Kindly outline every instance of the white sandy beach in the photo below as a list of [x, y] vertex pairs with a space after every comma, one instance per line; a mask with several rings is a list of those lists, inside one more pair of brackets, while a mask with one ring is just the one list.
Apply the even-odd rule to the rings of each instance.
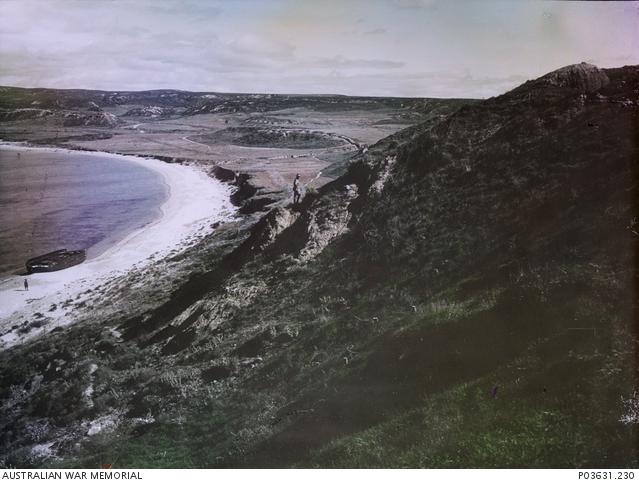
[[[0, 334], [0, 347], [7, 347], [25, 339], [13, 331], [7, 332], [9, 326], [22, 314], [26, 318], [39, 311], [44, 312], [53, 304], [59, 304], [114, 277], [122, 275], [133, 268], [140, 268], [151, 261], [193, 242], [211, 232], [213, 223], [230, 219], [234, 216], [235, 209], [230, 201], [231, 187], [210, 177], [198, 167], [167, 163], [159, 160], [99, 152], [83, 152], [83, 154], [105, 157], [115, 157], [139, 164], [160, 174], [169, 188], [169, 197], [161, 207], [161, 216], [153, 222], [134, 232], [98, 256], [74, 267], [55, 272], [32, 274], [28, 276], [29, 292], [23, 289], [24, 276], [11, 276], [0, 281]], [[54, 148], [31, 148], [20, 146], [21, 150], [38, 149], [63, 150]]]

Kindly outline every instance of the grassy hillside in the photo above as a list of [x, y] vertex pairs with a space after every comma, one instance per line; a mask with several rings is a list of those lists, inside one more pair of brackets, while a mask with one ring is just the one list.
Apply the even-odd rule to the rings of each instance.
[[[201, 251], [203, 269], [163, 295], [157, 306], [121, 312], [107, 320], [90, 320], [47, 338], [0, 354], [4, 401], [22, 387], [30, 397], [2, 408], [4, 463], [44, 464], [27, 453], [30, 445], [53, 438], [62, 460], [46, 459], [46, 465], [92, 466], [107, 462], [123, 467], [609, 467], [637, 466], [637, 356], [636, 291], [638, 119], [639, 67], [602, 70], [583, 64], [564, 68], [500, 96], [465, 106], [446, 118], [435, 117], [381, 141], [356, 158], [343, 176], [306, 197], [301, 207], [279, 206], [237, 238]], [[87, 422], [109, 417], [116, 429], [86, 437]], [[94, 386], [91, 406], [81, 396], [89, 377]], [[39, 422], [45, 435], [28, 438], [28, 428]], [[46, 363], [60, 359], [65, 382]], [[115, 327], [118, 336], [104, 334]]]

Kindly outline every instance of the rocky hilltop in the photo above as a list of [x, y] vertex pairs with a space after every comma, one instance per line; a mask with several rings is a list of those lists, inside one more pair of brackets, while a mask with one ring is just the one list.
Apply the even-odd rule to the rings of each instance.
[[157, 286], [140, 287], [135, 297], [121, 289], [116, 308], [108, 288], [83, 322], [1, 353], [3, 464], [41, 464], [32, 448], [47, 443], [57, 457], [43, 463], [85, 466], [117, 461], [118, 466], [169, 467], [637, 467], [638, 408], [636, 286], [639, 66], [603, 70], [582, 64], [563, 68], [499, 96], [436, 115], [385, 138], [352, 158], [344, 174], [306, 196], [299, 207], [284, 203], [239, 227], [222, 227], [198, 250], [199, 262], [158, 299]]
[[567, 66], [552, 72], [538, 79], [537, 83], [541, 85], [553, 86], [570, 89], [574, 89], [584, 93], [589, 93], [594, 92], [604, 87], [609, 84], [610, 80], [607, 74], [602, 70], [593, 65], [584, 62], [584, 63]]

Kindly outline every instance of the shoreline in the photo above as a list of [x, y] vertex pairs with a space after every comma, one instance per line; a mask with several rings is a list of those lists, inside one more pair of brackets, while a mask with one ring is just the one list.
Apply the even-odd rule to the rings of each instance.
[[[163, 215], [162, 207], [169, 199], [171, 195], [171, 188], [165, 175], [152, 167], [137, 160], [127, 159], [126, 162], [133, 162], [147, 170], [152, 172], [159, 177], [159, 182], [164, 192], [164, 199], [153, 211], [155, 212], [152, 218], [144, 220], [144, 223], [133, 229], [117, 231], [110, 233], [103, 239], [91, 246], [84, 248], [87, 257], [84, 263], [90, 262], [98, 258], [111, 249], [121, 243], [132, 234], [147, 227], [161, 219]], [[27, 144], [11, 143], [0, 141], [0, 149], [17, 152], [32, 151], [63, 153], [67, 153], [73, 155], [92, 155], [102, 158], [109, 154], [118, 154], [96, 151], [91, 151], [77, 150], [52, 146], [35, 146]], [[0, 274], [0, 285], [8, 278], [14, 276], [23, 276], [27, 274], [15, 270], [10, 272], [4, 272]], [[117, 156], [119, 160], [127, 156]], [[24, 262], [20, 270], [24, 271]], [[0, 307], [0, 314], [3, 312]]]
[[[121, 276], [134, 269], [139, 269], [173, 252], [178, 251], [207, 235], [213, 230], [212, 223], [231, 220], [237, 211], [231, 201], [232, 187], [211, 176], [198, 166], [173, 163], [169, 163], [149, 157], [130, 156], [98, 151], [75, 150], [64, 148], [31, 146], [22, 144], [2, 143], [0, 145], [18, 150], [62, 151], [72, 154], [79, 153], [107, 158], [116, 158], [135, 163], [160, 175], [168, 190], [168, 197], [159, 207], [160, 217], [130, 233], [95, 257], [87, 260], [81, 264], [59, 271], [32, 274], [28, 276], [29, 292], [22, 289], [24, 275], [10, 275], [0, 280], [0, 348], [5, 348], [34, 336], [31, 332], [22, 337], [6, 327], [20, 317], [29, 319], [32, 313], [45, 313], [57, 319], [59, 308], [51, 314], [49, 307], [77, 297], [81, 293], [109, 280]], [[48, 324], [47, 331], [64, 324], [58, 323]]]

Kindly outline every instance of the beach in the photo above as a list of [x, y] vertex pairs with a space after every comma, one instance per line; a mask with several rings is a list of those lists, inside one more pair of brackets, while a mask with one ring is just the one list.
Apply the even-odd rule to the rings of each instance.
[[[44, 332], [43, 330], [20, 334], [12, 328], [18, 320], [31, 318], [33, 314], [45, 313], [55, 321], [47, 326], [47, 331], [72, 322], [60, 308], [51, 311], [51, 307], [59, 307], [63, 301], [73, 299], [116, 277], [120, 277], [133, 269], [138, 269], [169, 254], [174, 254], [210, 233], [215, 223], [231, 219], [236, 211], [230, 201], [231, 187], [209, 176], [200, 167], [168, 163], [154, 159], [119, 155], [102, 152], [90, 152], [85, 154], [107, 158], [111, 157], [136, 163], [159, 174], [168, 188], [168, 197], [160, 208], [161, 214], [156, 220], [133, 232], [94, 258], [76, 266], [60, 271], [28, 275], [29, 291], [23, 288], [25, 276], [13, 275], [3, 278], [0, 283], [0, 347], [8, 347]], [[36, 149], [48, 149], [60, 152], [60, 148], [35, 148], [19, 146], [21, 150]]]

